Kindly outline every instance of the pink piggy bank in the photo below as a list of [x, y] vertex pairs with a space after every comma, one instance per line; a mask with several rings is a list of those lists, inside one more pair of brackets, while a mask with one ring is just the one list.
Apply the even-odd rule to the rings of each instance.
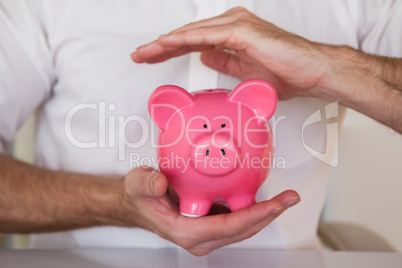
[[227, 204], [232, 212], [255, 204], [255, 194], [268, 175], [273, 157], [272, 134], [268, 121], [273, 114], [277, 104], [277, 94], [273, 86], [264, 80], [248, 80], [238, 85], [233, 91], [225, 89], [205, 90], [190, 93], [179, 87], [171, 85], [162, 86], [156, 89], [149, 98], [148, 108], [152, 119], [160, 129], [158, 140], [158, 163], [160, 171], [167, 176], [169, 183], [178, 194], [180, 201], [180, 214], [190, 217], [196, 217], [207, 215], [213, 203], [219, 202]]

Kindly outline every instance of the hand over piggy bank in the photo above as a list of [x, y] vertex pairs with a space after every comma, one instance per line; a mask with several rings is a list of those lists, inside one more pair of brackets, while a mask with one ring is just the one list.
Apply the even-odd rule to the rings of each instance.
[[255, 79], [242, 82], [233, 91], [225, 89], [203, 90], [191, 93], [177, 86], [169, 85], [159, 87], [151, 95], [148, 104], [148, 108], [152, 119], [160, 129], [158, 140], [158, 158], [160, 171], [166, 175], [170, 184], [177, 193], [180, 200], [180, 214], [190, 217], [196, 217], [207, 215], [213, 203], [219, 202], [227, 204], [232, 212], [255, 204], [255, 194], [268, 175], [273, 157], [272, 134], [268, 121], [273, 114], [277, 104], [277, 94], [272, 85], [265, 81]]

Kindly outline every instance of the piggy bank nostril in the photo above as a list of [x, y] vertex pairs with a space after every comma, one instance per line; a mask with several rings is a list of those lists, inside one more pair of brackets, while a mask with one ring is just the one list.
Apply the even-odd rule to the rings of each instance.
[[209, 148], [208, 150], [207, 148], [206, 155], [207, 156], [209, 156], [210, 152]]
[[226, 154], [225, 150], [223, 149], [221, 149], [222, 156], [225, 156]]

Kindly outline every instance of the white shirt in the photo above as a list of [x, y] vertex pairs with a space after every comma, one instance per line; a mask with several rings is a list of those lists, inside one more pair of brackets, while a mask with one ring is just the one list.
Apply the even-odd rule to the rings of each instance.
[[[133, 63], [129, 56], [138, 46], [156, 39], [159, 35], [196, 20], [218, 15], [235, 6], [244, 6], [252, 12], [286, 30], [315, 41], [333, 44], [344, 44], [370, 52], [400, 57], [402, 53], [402, 36], [400, 32], [402, 13], [402, 1], [324, 1], [320, 0], [298, 1], [181, 0], [159, 1], [105, 1], [87, 0], [43, 1], [1, 0], [0, 12], [0, 149], [3, 153], [11, 143], [18, 128], [29, 114], [39, 107], [36, 150], [36, 165], [55, 170], [101, 174], [124, 174], [139, 164], [149, 164], [155, 157], [155, 151], [151, 147], [151, 123], [146, 106], [149, 95], [156, 87], [166, 84], [178, 85], [190, 91], [209, 88], [234, 88], [240, 81], [208, 69], [201, 64], [197, 54], [183, 56], [163, 63], [151, 65]], [[236, 247], [310, 249], [317, 248], [316, 228], [325, 199], [331, 165], [336, 166], [337, 148], [337, 127], [342, 117], [342, 110], [324, 101], [310, 98], [297, 98], [277, 104], [277, 111], [271, 121], [276, 139], [275, 148], [276, 162], [268, 178], [257, 194], [258, 201], [270, 198], [287, 189], [295, 189], [301, 196], [302, 202], [285, 213], [254, 237], [232, 246]], [[103, 227], [33, 236], [32, 247], [52, 248], [63, 247], [176, 247], [154, 234], [137, 228]]]

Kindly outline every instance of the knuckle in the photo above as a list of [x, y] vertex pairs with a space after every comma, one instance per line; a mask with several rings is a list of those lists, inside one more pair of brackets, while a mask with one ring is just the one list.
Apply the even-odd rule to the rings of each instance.
[[241, 6], [237, 6], [239, 7], [235, 7], [232, 9], [230, 11], [237, 14], [242, 14], [249, 13], [249, 11], [245, 8]]
[[253, 231], [247, 231], [249, 232], [245, 232], [244, 235], [244, 239], [249, 239], [255, 235], [257, 233]]
[[182, 248], [190, 252], [191, 248], [196, 248], [199, 243], [190, 237], [186, 233], [180, 232], [180, 228], [177, 228], [177, 226], [171, 226], [171, 228], [167, 228], [162, 232], [156, 233], [162, 238], [168, 240], [172, 242]]
[[188, 252], [195, 256], [200, 257], [205, 256], [211, 252], [213, 251], [211, 250], [202, 248], [198, 248], [200, 249], [188, 250]]
[[244, 18], [249, 17], [252, 13], [250, 11], [243, 7], [237, 7], [233, 9], [233, 12], [234, 16], [240, 19], [240, 18]]
[[198, 243], [190, 239], [180, 238], [175, 241], [175, 242], [177, 245], [190, 252], [191, 249], [196, 247], [198, 244]]

